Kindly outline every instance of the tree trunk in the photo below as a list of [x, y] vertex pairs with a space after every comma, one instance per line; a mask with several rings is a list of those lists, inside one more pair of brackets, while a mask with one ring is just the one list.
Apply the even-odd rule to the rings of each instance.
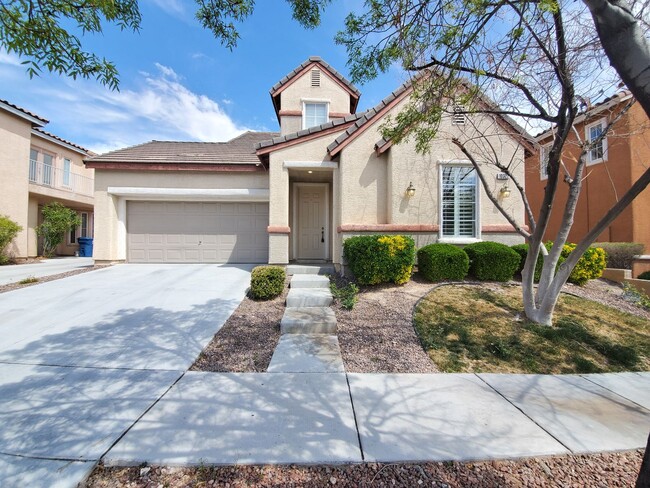
[[633, 14], [627, 0], [583, 0], [591, 12], [600, 41], [611, 64], [618, 73], [622, 80], [650, 118], [650, 44]]
[[638, 477], [636, 483], [635, 488], [650, 488], [650, 435], [649, 435], [642, 463]]

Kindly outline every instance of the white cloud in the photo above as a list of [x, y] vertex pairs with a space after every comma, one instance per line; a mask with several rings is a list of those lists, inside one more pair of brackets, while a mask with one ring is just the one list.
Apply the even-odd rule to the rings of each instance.
[[220, 101], [225, 105], [232, 105], [234, 102], [231, 100], [227, 98], [225, 98]]
[[13, 66], [22, 66], [20, 58], [16, 54], [6, 52], [4, 49], [0, 49], [0, 64], [3, 64]]
[[93, 81], [76, 81], [47, 78], [33, 80], [28, 103], [17, 100], [52, 121], [46, 128], [98, 153], [146, 142], [153, 139], [161, 140], [222, 141], [230, 139], [249, 129], [232, 120], [219, 103], [208, 96], [196, 93], [183, 84], [182, 79], [172, 68], [156, 63], [154, 74], [140, 72], [134, 88], [124, 89], [119, 92], [112, 92]]
[[154, 4], [167, 13], [173, 16], [178, 17], [183, 17], [186, 12], [182, 0], [148, 0]]

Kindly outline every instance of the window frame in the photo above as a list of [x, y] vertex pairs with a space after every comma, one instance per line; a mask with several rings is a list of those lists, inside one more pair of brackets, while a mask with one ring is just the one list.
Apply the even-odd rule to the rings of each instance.
[[[90, 234], [90, 212], [84, 211], [78, 211], [77, 213], [81, 220], [81, 226], [75, 227], [68, 233], [68, 237], [67, 241], [68, 245], [73, 245], [78, 244], [78, 237], [92, 237]], [[85, 217], [85, 227], [84, 224], [84, 215]]]
[[72, 174], [72, 161], [68, 158], [63, 158], [62, 185], [68, 188], [72, 188], [71, 178]]
[[[330, 121], [330, 117], [329, 116], [330, 112], [329, 108], [330, 102], [327, 100], [322, 100], [302, 99], [302, 130], [308, 129], [312, 127], [316, 127]], [[306, 113], [307, 109], [307, 105], [324, 105], [326, 110], [325, 121], [319, 124], [311, 125], [307, 126], [307, 115]]]
[[[592, 159], [592, 152], [597, 148], [591, 148], [587, 153], [587, 165], [597, 164], [608, 160], [608, 146], [607, 142], [608, 136], [606, 135], [601, 139], [602, 153], [602, 157], [594, 159]], [[591, 130], [593, 127], [600, 126], [603, 132], [607, 126], [607, 118], [601, 118], [585, 126], [585, 139], [589, 144], [591, 141]]]
[[[546, 166], [544, 163], [544, 159], [543, 156], [546, 149], [546, 161], [548, 160], [548, 156], [552, 147], [553, 143], [548, 143], [546, 144], [540, 145], [539, 161], [540, 165], [539, 168], [540, 176], [540, 180], [544, 180], [548, 179], [548, 162], [546, 162]], [[546, 167], [546, 171], [543, 171], [545, 167]]]
[[[440, 161], [438, 173], [439, 181], [438, 190], [439, 220], [438, 242], [444, 243], [461, 244], [469, 244], [481, 241], [481, 199], [480, 182], [476, 171], [470, 161], [466, 160], [457, 160], [453, 161]], [[456, 235], [448, 236], [444, 234], [444, 219], [443, 214], [444, 210], [443, 201], [444, 174], [443, 172], [446, 167], [468, 168], [474, 170], [475, 178], [474, 193], [475, 229], [474, 236], [460, 236]]]

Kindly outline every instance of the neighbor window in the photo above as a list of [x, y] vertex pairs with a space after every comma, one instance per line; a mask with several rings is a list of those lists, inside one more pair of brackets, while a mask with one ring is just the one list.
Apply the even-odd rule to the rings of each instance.
[[587, 163], [594, 163], [603, 161], [607, 159], [607, 140], [606, 136], [598, 140], [598, 139], [604, 132], [606, 125], [605, 118], [595, 123], [591, 124], [586, 127], [586, 138], [587, 142], [596, 141], [587, 154]]
[[477, 179], [474, 167], [462, 166], [442, 165], [441, 170], [441, 202], [442, 214], [441, 237], [454, 238], [478, 238], [477, 213]]
[[552, 145], [548, 143], [548, 145], [541, 146], [540, 151], [540, 179], [548, 179], [548, 172], [549, 156]]
[[52, 185], [53, 181], [53, 177], [54, 167], [53, 169], [54, 158], [52, 155], [44, 153], [43, 156], [43, 172], [42, 183], [45, 185]]
[[328, 122], [328, 103], [304, 103], [304, 108], [303, 129], [305, 129], [323, 124]]
[[78, 237], [89, 237], [89, 214], [86, 212], [80, 212], [79, 214], [81, 221], [81, 226], [73, 228], [70, 232], [69, 239], [69, 244], [76, 244]]
[[68, 158], [64, 159], [63, 178], [63, 185], [69, 187], [71, 186], [71, 162]]

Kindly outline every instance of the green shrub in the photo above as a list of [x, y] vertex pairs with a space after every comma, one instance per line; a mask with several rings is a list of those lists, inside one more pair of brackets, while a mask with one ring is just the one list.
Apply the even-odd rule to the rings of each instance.
[[340, 287], [337, 286], [335, 282], [331, 282], [330, 287], [333, 297], [339, 301], [342, 307], [347, 310], [351, 310], [358, 301], [358, 295], [359, 289], [357, 285], [353, 283], [348, 283], [347, 285]]
[[5, 252], [5, 249], [22, 229], [22, 227], [5, 215], [0, 215], [0, 265], [5, 264], [9, 262], [9, 258]]
[[650, 280], [650, 271], [646, 271], [641, 273], [637, 276], [637, 279], [648, 280]]
[[53, 202], [42, 207], [43, 222], [36, 229], [37, 235], [43, 238], [43, 255], [47, 257], [53, 256], [57, 246], [63, 242], [66, 233], [81, 225], [81, 219], [75, 211], [57, 202]]
[[412, 237], [399, 235], [370, 235], [351, 237], [344, 241], [344, 255], [352, 272], [360, 284], [369, 285], [390, 282], [401, 284], [408, 282], [411, 276], [415, 255], [415, 245]]
[[274, 298], [280, 295], [284, 289], [286, 277], [285, 269], [278, 266], [268, 266], [258, 266], [253, 269], [251, 275], [251, 280], [250, 293], [251, 297], [255, 299], [266, 300]]
[[469, 269], [469, 257], [462, 249], [450, 244], [438, 243], [425, 246], [418, 250], [417, 254], [418, 260], [418, 270], [428, 281], [455, 280], [461, 280], [465, 278]]
[[[571, 273], [567, 281], [576, 285], [583, 286], [588, 280], [599, 278], [602, 274], [606, 264], [606, 252], [601, 248], [592, 248], [588, 249], [578, 261]], [[567, 259], [577, 245], [570, 243], [564, 245], [558, 265]]]
[[615, 242], [602, 242], [595, 245], [605, 250], [606, 254], [606, 268], [632, 269], [632, 263], [634, 256], [644, 254], [644, 245], [639, 243]]
[[[511, 248], [520, 255], [520, 263], [518, 268], [517, 273], [521, 274], [525, 265], [526, 260], [529, 247], [529, 244], [525, 243], [511, 246]], [[543, 264], [543, 256], [541, 252], [539, 252], [534, 272], [534, 281], [535, 283], [539, 282], [541, 276]]]
[[521, 259], [519, 254], [506, 245], [500, 243], [487, 241], [473, 244], [467, 246], [463, 249], [469, 257], [470, 263], [469, 274], [482, 281], [487, 280], [501, 281], [504, 282], [512, 279], [520, 264]]

